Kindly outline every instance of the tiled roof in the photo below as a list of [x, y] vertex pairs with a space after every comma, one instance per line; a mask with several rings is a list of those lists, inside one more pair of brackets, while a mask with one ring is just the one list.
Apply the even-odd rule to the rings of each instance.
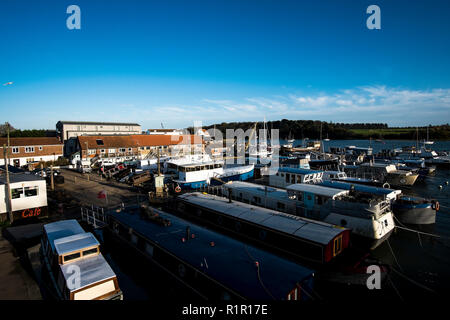
[[[41, 146], [48, 145], [62, 145], [62, 144], [57, 137], [13, 137], [15, 138], [10, 138], [10, 146], [34, 146], [38, 145]], [[3, 147], [3, 144], [8, 144], [7, 138], [2, 137], [1, 139], [0, 137], [0, 147]]]
[[[78, 136], [78, 140], [80, 145], [83, 150], [86, 148], [86, 141], [89, 149], [100, 148], [136, 147], [155, 146], [162, 146], [182, 144], [199, 144], [203, 143], [202, 137], [191, 135], [169, 135], [129, 135], [123, 136], [115, 135], [107, 136], [103, 135], [93, 136]], [[96, 140], [101, 140], [103, 144], [99, 144]]]

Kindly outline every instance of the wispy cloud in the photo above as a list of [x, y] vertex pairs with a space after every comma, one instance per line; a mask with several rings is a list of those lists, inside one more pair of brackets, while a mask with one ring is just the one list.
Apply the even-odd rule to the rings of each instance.
[[127, 118], [137, 118], [144, 126], [159, 125], [161, 121], [175, 127], [186, 127], [192, 125], [194, 121], [201, 121], [205, 124], [235, 121], [257, 121], [265, 117], [269, 120], [273, 120], [285, 118], [292, 119], [307, 119], [340, 122], [380, 122], [402, 126], [413, 125], [439, 124], [450, 122], [450, 89], [440, 88], [425, 90], [415, 90], [382, 86], [363, 86], [357, 88], [342, 90], [331, 93], [300, 94], [296, 93], [289, 94], [252, 97], [243, 98], [239, 100], [206, 98], [199, 101], [198, 104], [145, 106], [131, 104], [127, 105]]

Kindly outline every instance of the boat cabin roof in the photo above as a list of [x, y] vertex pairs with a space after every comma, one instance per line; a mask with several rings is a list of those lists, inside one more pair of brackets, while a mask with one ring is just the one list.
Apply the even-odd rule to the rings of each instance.
[[[80, 281], [79, 286], [74, 287], [70, 291], [72, 292], [98, 282], [116, 277], [114, 272], [105, 259], [101, 253], [90, 258], [77, 260], [68, 264], [60, 265], [62, 273], [69, 288], [69, 280], [72, 284], [73, 280], [71, 278], [73, 278], [74, 272], [73, 266], [75, 265], [79, 267], [80, 273]], [[75, 285], [77, 285], [77, 281], [75, 281]]]
[[342, 233], [344, 229], [330, 224], [307, 219], [292, 215], [283, 213], [273, 210], [235, 201], [230, 203], [228, 199], [221, 197], [196, 192], [182, 195], [178, 197], [185, 201], [223, 214], [232, 216], [253, 223], [262, 225], [268, 228], [289, 234], [294, 237], [298, 237], [322, 244], [327, 244], [331, 241], [338, 235]]
[[43, 226], [44, 232], [48, 240], [53, 251], [55, 251], [55, 240], [67, 237], [78, 234], [85, 233], [85, 232], [79, 224], [74, 218], [70, 220], [64, 220], [46, 224]]
[[325, 196], [333, 198], [333, 199], [338, 196], [342, 195], [346, 195], [350, 192], [346, 190], [341, 190], [334, 188], [326, 187], [318, 185], [306, 184], [294, 184], [286, 187], [287, 190], [290, 191], [305, 192], [312, 193], [316, 195]]
[[241, 181], [233, 181], [222, 186], [225, 188], [242, 191], [243, 192], [250, 193], [253, 195], [268, 196], [266, 197], [275, 198], [281, 200], [289, 200], [286, 190], [273, 187], [265, 186], [253, 183]]
[[335, 188], [345, 190], [350, 190], [353, 185], [356, 191], [374, 194], [379, 195], [384, 195], [388, 199], [395, 199], [398, 194], [399, 196], [402, 192], [401, 190], [397, 190], [377, 187], [358, 184], [354, 184], [346, 182], [334, 181], [323, 181], [320, 185], [327, 187]]
[[[162, 217], [171, 221], [171, 225], [166, 227], [140, 219], [139, 208], [128, 207], [123, 212], [108, 211], [107, 214], [115, 220], [121, 223], [127, 228], [132, 228], [136, 233], [163, 248], [175, 256], [198, 269], [205, 274], [245, 297], [251, 299], [271, 299], [271, 297], [261, 285], [255, 266], [255, 261], [259, 261], [260, 269], [260, 278], [271, 295], [277, 299], [285, 299], [288, 292], [295, 287], [297, 283], [310, 278], [314, 271], [299, 264], [280, 257], [217, 232], [213, 231], [157, 209], [152, 209]], [[181, 238], [186, 237], [186, 230], [187, 226], [195, 237], [184, 242]]]
[[54, 244], [57, 255], [62, 255], [70, 252], [77, 251], [82, 249], [101, 245], [99, 243], [92, 233], [81, 233], [57, 239], [54, 240]]
[[279, 172], [283, 172], [295, 174], [301, 174], [305, 175], [307, 174], [322, 173], [323, 171], [314, 170], [310, 169], [298, 168], [282, 167], [278, 169]]

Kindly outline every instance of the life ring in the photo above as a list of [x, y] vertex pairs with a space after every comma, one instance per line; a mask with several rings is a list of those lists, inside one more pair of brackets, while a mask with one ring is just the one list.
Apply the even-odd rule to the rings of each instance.
[[181, 192], [181, 189], [179, 185], [178, 184], [175, 188], [175, 192], [177, 193]]
[[439, 211], [440, 207], [439, 202], [437, 201], [432, 204], [432, 209], [438, 211]]
[[389, 183], [385, 182], [387, 183], [384, 183], [382, 187], [384, 188], [388, 188], [389, 190], [390, 186]]

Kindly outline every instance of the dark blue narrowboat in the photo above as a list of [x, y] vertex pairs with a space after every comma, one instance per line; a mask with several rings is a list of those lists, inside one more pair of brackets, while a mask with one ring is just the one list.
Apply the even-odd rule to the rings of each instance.
[[299, 264], [218, 233], [182, 219], [169, 213], [145, 206], [139, 207], [135, 206], [116, 211], [107, 211], [107, 234], [135, 250], [172, 276], [201, 297], [208, 300], [230, 299], [269, 300], [310, 300], [313, 296], [314, 271]]

